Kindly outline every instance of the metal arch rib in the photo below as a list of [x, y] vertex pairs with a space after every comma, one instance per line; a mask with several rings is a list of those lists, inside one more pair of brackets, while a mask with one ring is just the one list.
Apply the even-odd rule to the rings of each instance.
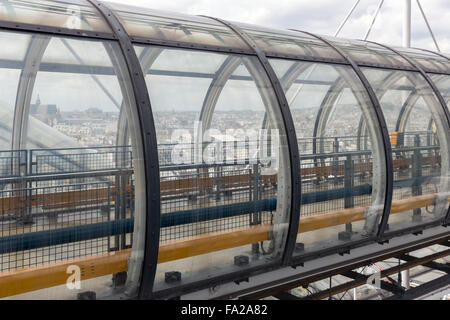
[[[322, 134], [323, 129], [322, 128], [326, 123], [328, 117], [326, 115], [324, 118], [323, 114], [329, 112], [328, 109], [332, 109], [328, 106], [333, 106], [336, 100], [340, 94], [341, 90], [345, 87], [343, 86], [344, 82], [341, 77], [338, 77], [335, 82], [328, 90], [318, 109], [315, 121], [313, 132], [313, 138], [317, 138], [319, 132], [321, 132], [320, 138]], [[322, 140], [319, 140], [319, 152], [323, 152], [324, 145]], [[313, 143], [313, 154], [317, 154], [317, 144], [315, 140]], [[325, 123], [323, 122], [325, 117]]]
[[217, 21], [228, 27], [231, 31], [239, 36], [243, 41], [249, 45], [257, 56], [264, 70], [268, 77], [275, 94], [279, 106], [287, 137], [287, 141], [289, 149], [290, 171], [291, 187], [290, 194], [291, 201], [289, 223], [289, 227], [286, 240], [286, 245], [283, 253], [282, 264], [287, 265], [291, 259], [292, 254], [294, 250], [299, 222], [300, 217], [301, 189], [300, 160], [296, 135], [292, 117], [290, 113], [289, 108], [284, 92], [278, 79], [266, 56], [263, 52], [248, 35], [242, 32], [239, 27], [221, 19], [210, 17], [209, 18]]
[[[335, 103], [342, 93], [342, 90], [348, 87], [352, 91], [353, 95], [358, 102], [361, 110], [361, 119], [365, 121], [359, 123], [372, 123], [366, 119], [371, 117], [370, 110], [369, 111], [370, 106], [363, 102], [366, 98], [361, 92], [350, 85], [344, 85], [347, 84], [351, 84], [354, 78], [350, 72], [350, 70], [337, 70], [340, 74], [341, 79], [340, 83], [337, 83], [337, 90], [331, 95], [329, 99], [323, 101], [324, 105], [322, 111], [318, 114], [316, 119], [318, 122], [316, 136], [324, 137], [324, 128], [329, 119], [331, 112], [335, 107]], [[364, 229], [369, 234], [374, 231], [376, 225], [374, 219], [369, 219], [370, 215], [368, 213]], [[365, 127], [363, 131], [361, 125], [358, 128], [358, 145], [360, 148], [360, 133], [369, 129]], [[323, 142], [321, 139], [319, 147], [321, 153], [323, 151]], [[363, 141], [367, 144], [367, 138]], [[360, 155], [360, 161], [362, 161], [362, 157]], [[376, 188], [375, 190], [380, 190], [380, 188]], [[366, 149], [365, 145], [364, 149]]]
[[307, 70], [307, 69], [313, 65], [312, 63], [308, 63], [302, 62], [297, 61], [287, 70], [280, 81], [283, 89], [286, 92], [290, 89], [293, 84], [301, 74]]
[[402, 132], [404, 131], [411, 112], [414, 106], [420, 97], [420, 96], [415, 89], [414, 91], [410, 92], [407, 98], [403, 104], [398, 116], [397, 121], [395, 127], [395, 132]]
[[[391, 70], [391, 73], [383, 79], [383, 86], [379, 88], [375, 91], [378, 97], [380, 97], [379, 99], [381, 102], [382, 97], [387, 93], [390, 87], [390, 86], [397, 82], [403, 76], [399, 73], [394, 71], [398, 70]], [[366, 126], [364, 122], [364, 118], [362, 116], [361, 118], [358, 127], [358, 137], [360, 137], [359, 133], [362, 133], [366, 131]], [[364, 144], [366, 147], [367, 143], [367, 138], [365, 138], [364, 140]], [[362, 141], [358, 141], [358, 145], [360, 145]]]
[[[121, 105], [118, 123], [117, 146], [123, 146], [128, 144], [129, 136], [129, 129], [128, 118], [125, 113], [123, 106], [124, 102], [122, 102], [122, 107]], [[144, 74], [149, 70], [158, 57], [162, 53], [164, 49], [158, 48], [154, 48], [146, 47], [139, 58]]]
[[[361, 146], [361, 133], [366, 132], [367, 128], [366, 127], [362, 128], [362, 124], [367, 122], [366, 118], [371, 116], [366, 103], [364, 103], [366, 97], [362, 95], [360, 91], [354, 88], [350, 85], [353, 78], [349, 70], [336, 70], [340, 73], [339, 82], [336, 82], [335, 87], [331, 87], [330, 90], [336, 90], [324, 99], [317, 115], [314, 136], [324, 137], [325, 126], [328, 121], [332, 111], [335, 107], [336, 101], [341, 96], [343, 89], [349, 88], [359, 105], [361, 112], [361, 120], [358, 127], [358, 131], [357, 144], [359, 149]], [[323, 153], [323, 141], [322, 138], [319, 142], [319, 152]], [[365, 136], [364, 142], [365, 144], [364, 149], [367, 149], [367, 136]], [[360, 161], [362, 161], [362, 157], [360, 155]]]
[[[399, 113], [397, 120], [397, 124], [399, 124], [401, 129], [406, 125], [409, 115], [413, 108], [418, 98], [422, 97], [429, 107], [434, 105], [430, 99], [433, 99], [428, 95], [412, 95], [407, 99], [405, 103], [402, 107]], [[398, 70], [394, 71], [383, 80], [383, 86], [376, 91], [380, 101], [384, 95], [389, 91], [391, 86], [393, 85], [402, 78], [405, 77], [414, 84], [414, 80], [412, 77], [412, 71], [407, 71]], [[391, 50], [389, 47], [373, 42], [372, 43], [382, 46], [387, 49]], [[438, 212], [439, 207], [435, 206], [435, 211]], [[413, 68], [417, 68], [417, 65], [411, 64]], [[437, 112], [432, 110], [431, 109], [432, 117], [433, 118], [433, 112]], [[361, 119], [361, 124], [365, 120]], [[399, 52], [394, 51], [392, 51], [397, 54]], [[400, 57], [404, 57], [402, 54]], [[443, 205], [444, 201], [441, 202]], [[434, 118], [436, 118], [435, 114]], [[405, 60], [409, 61], [408, 59]], [[419, 69], [416, 70], [419, 71]]]
[[[409, 95], [399, 112], [397, 120], [394, 131], [398, 132], [402, 132], [404, 131], [409, 118], [409, 116], [418, 99], [421, 97], [429, 104], [429, 96], [424, 96], [417, 93], [414, 89]], [[383, 85], [377, 91], [378, 96], [380, 96], [380, 99], [389, 91], [391, 86], [405, 76], [410, 79], [410, 73], [397, 72], [402, 70], [396, 70], [398, 71], [393, 71], [382, 81]], [[363, 132], [363, 127], [366, 123], [362, 117], [359, 124], [359, 132]], [[430, 124], [434, 122], [433, 117], [430, 118]], [[413, 78], [408, 80], [413, 81]], [[441, 76], [444, 77], [444, 75]], [[367, 141], [364, 142], [367, 143]]]
[[[346, 74], [340, 70], [341, 75], [339, 78], [339, 83], [337, 82], [334, 86], [330, 88], [319, 109], [318, 113], [316, 117], [316, 121], [314, 131], [314, 137], [323, 137], [324, 135], [325, 127], [328, 122], [329, 118], [338, 98], [339, 98], [342, 93], [344, 89], [348, 88], [352, 91], [353, 95], [358, 102], [361, 109], [361, 119], [364, 119], [368, 110], [364, 106], [364, 98], [357, 90], [346, 84], [348, 84], [351, 78], [351, 74]], [[323, 152], [323, 142], [322, 139], [319, 143], [319, 152]]]
[[[450, 137], [449, 133], [450, 119], [450, 114], [445, 100], [438, 89], [433, 81], [423, 69], [413, 60], [407, 56], [392, 48], [388, 46], [381, 44], [372, 42], [383, 47], [393, 52], [404, 59], [418, 71], [430, 86], [439, 102], [446, 117], [447, 123], [447, 127], [443, 122], [440, 127], [437, 122], [440, 118], [437, 113], [434, 117], [437, 129], [439, 127], [446, 128], [444, 136], [447, 138], [444, 144], [441, 143], [443, 146], [442, 158], [444, 165], [448, 169], [443, 171], [450, 172], [450, 159], [449, 155], [450, 151]], [[446, 216], [443, 219], [443, 223], [446, 224], [450, 219], [450, 207], [448, 207]], [[443, 198], [439, 197], [441, 206], [447, 206], [447, 198], [444, 196]], [[432, 99], [427, 94], [423, 99]], [[449, 185], [447, 181], [447, 187], [444, 189], [448, 191]], [[435, 212], [437, 212], [438, 205], [436, 204], [435, 208]], [[447, 157], [447, 161], [445, 161], [445, 157]], [[435, 112], [438, 113], [437, 109]], [[432, 105], [432, 103], [428, 105]]]
[[325, 39], [312, 33], [296, 30], [296, 31], [305, 33], [320, 40], [332, 48], [350, 64], [365, 88], [370, 99], [376, 115], [378, 125], [381, 130], [384, 157], [386, 169], [386, 179], [384, 205], [381, 221], [378, 230], [377, 238], [381, 238], [386, 228], [391, 207], [393, 186], [393, 163], [391, 155], [392, 152], [385, 119], [378, 99], [369, 82], [357, 64], [343, 51]]
[[[357, 146], [360, 151], [361, 148], [361, 134], [366, 133], [366, 129], [364, 122], [364, 117], [362, 114], [358, 125], [357, 142]], [[395, 75], [395, 73], [391, 73], [393, 74], [388, 75], [383, 82], [383, 83], [387, 84], [384, 86], [388, 89], [389, 85], [387, 85], [389, 79]], [[320, 132], [320, 130], [317, 130], [316, 127], [319, 123], [319, 119], [316, 118], [316, 122], [314, 132], [314, 137], [317, 137], [317, 132]], [[367, 143], [368, 143], [367, 139], [367, 135], [365, 135], [363, 140], [364, 144], [364, 148], [367, 148]], [[322, 112], [321, 113], [321, 109], [317, 115], [317, 117], [320, 117]], [[382, 56], [383, 60], [388, 60], [383, 56]], [[391, 79], [391, 81], [396, 81], [398, 80]], [[314, 143], [314, 148], [316, 148], [316, 146]], [[322, 110], [322, 105], [321, 108]], [[324, 125], [327, 123], [323, 124]]]
[[99, 1], [88, 0], [99, 12], [104, 18], [110, 26], [118, 40], [126, 65], [132, 87], [141, 129], [142, 144], [145, 170], [146, 192], [146, 207], [145, 238], [143, 251], [144, 253], [139, 291], [139, 298], [146, 299], [151, 298], [153, 294], [153, 286], [156, 270], [159, 247], [160, 219], [160, 181], [156, 134], [150, 101], [144, 76], [137, 56], [134, 50], [133, 45], [129, 36], [116, 16], [108, 7]]
[[[334, 88], [330, 88], [330, 89], [322, 102], [316, 117], [315, 125], [313, 133], [313, 137], [317, 138], [318, 132], [321, 132], [320, 138], [323, 135], [322, 130], [319, 130], [318, 126], [323, 126], [327, 123], [321, 119], [323, 111], [327, 109], [325, 104], [328, 103], [334, 104], [335, 99], [339, 97], [339, 92], [337, 92], [333, 98], [334, 99], [326, 100], [331, 93], [330, 91], [339, 91], [342, 89]], [[360, 151], [361, 148], [361, 134], [366, 132], [366, 128], [364, 124], [364, 115], [362, 115], [358, 125], [357, 142], [357, 146]], [[313, 145], [313, 153], [317, 153], [317, 146], [315, 142]], [[364, 148], [367, 148], [367, 135], [364, 138]], [[319, 148], [323, 153], [323, 147], [323, 142], [324, 141], [320, 140], [321, 144]], [[383, 55], [381, 59], [387, 60]], [[388, 76], [385, 78], [388, 79], [392, 74]], [[292, 29], [292, 31], [298, 31], [293, 29]]]
[[[261, 82], [257, 87], [266, 109], [270, 107], [270, 102], [265, 95], [265, 91], [260, 89], [265, 85], [260, 78], [259, 74], [246, 59], [241, 60], [240, 56], [228, 56], [217, 71], [209, 87], [203, 103], [199, 117], [199, 121], [201, 125], [198, 129], [199, 131], [197, 135], [198, 142], [203, 142], [204, 132], [210, 128], [214, 111], [221, 93], [226, 83], [234, 72], [239, 66], [243, 62], [247, 69], [250, 73], [255, 82]], [[281, 79], [281, 83], [286, 93], [301, 73], [311, 66], [310, 64], [299, 62], [297, 61], [288, 69]], [[262, 130], [268, 130], [270, 123], [267, 112], [265, 112], [262, 124]], [[269, 132], [266, 133], [270, 136]]]
[[421, 74], [430, 86], [435, 94], [440, 103], [441, 104], [447, 119], [447, 121], [450, 126], [450, 112], [448, 111], [446, 103], [440, 92], [437, 88], [435, 84], [428, 75], [422, 68], [422, 67], [413, 60], [406, 55], [388, 46], [376, 42], [370, 41], [370, 42], [383, 47], [393, 52], [404, 59], [405, 60]]
[[50, 41], [50, 36], [37, 35], [33, 35], [30, 41], [27, 52], [24, 59], [24, 66], [21, 73], [16, 96], [16, 100], [14, 112], [14, 117], [12, 139], [12, 150], [19, 150], [25, 147], [26, 140], [31, 99], [36, 78], [44, 53]]
[[[288, 91], [300, 75], [304, 72], [310, 67], [312, 66], [312, 64], [307, 62], [301, 61], [296, 61], [286, 72], [280, 80], [282, 88], [283, 88], [284, 92], [288, 92]], [[262, 129], [265, 130], [269, 129], [269, 122], [267, 118], [267, 111], [264, 115], [264, 117], [262, 125]]]
[[[222, 64], [216, 73], [210, 85], [204, 100], [200, 114], [199, 119], [201, 123], [203, 132], [210, 128], [213, 113], [219, 97], [227, 81], [228, 81], [232, 74], [242, 62], [240, 56], [229, 56]], [[281, 81], [284, 90], [287, 91], [292, 85], [300, 74], [310, 66], [300, 62], [296, 62], [287, 70]], [[262, 128], [266, 130], [268, 126], [267, 115], [265, 112]], [[257, 78], [256, 73], [251, 74], [253, 79]], [[247, 69], [249, 70], [248, 64], [246, 64]]]
[[203, 137], [205, 130], [209, 129], [211, 124], [212, 118], [217, 102], [224, 87], [226, 83], [234, 72], [242, 62], [240, 56], [229, 56], [222, 64], [216, 73], [209, 87], [204, 100], [199, 117], [199, 120], [201, 124], [202, 132], [197, 136]]

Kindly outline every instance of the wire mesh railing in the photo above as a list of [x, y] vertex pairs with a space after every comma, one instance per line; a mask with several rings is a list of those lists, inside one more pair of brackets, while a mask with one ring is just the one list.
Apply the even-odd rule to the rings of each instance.
[[[0, 272], [65, 259], [131, 247], [134, 212], [134, 176], [131, 146], [115, 147], [26, 150], [0, 153], [0, 166], [5, 174], [0, 179]], [[248, 141], [233, 144], [231, 150], [222, 149], [235, 157], [223, 157], [213, 163], [196, 162], [194, 157], [185, 163], [173, 163], [172, 158], [174, 145], [160, 145], [159, 154], [171, 155], [160, 159], [161, 201], [161, 242], [190, 238], [205, 234], [243, 228], [259, 224], [272, 224], [277, 210], [277, 200], [279, 172], [274, 153], [261, 158]], [[342, 145], [351, 145], [350, 141], [357, 141], [357, 137], [323, 138], [335, 144], [329, 153], [302, 153], [301, 158], [302, 192], [301, 216], [308, 216], [342, 209], [370, 206], [374, 165], [371, 149], [357, 150]], [[440, 157], [438, 141], [428, 133], [405, 134], [403, 143], [393, 145], [394, 175], [394, 197], [402, 192], [397, 198], [435, 193], [439, 185]], [[194, 145], [178, 146], [177, 152], [195, 151]], [[209, 151], [215, 157], [225, 145], [217, 144]], [[318, 139], [302, 139], [312, 146]], [[77, 236], [66, 237], [69, 231]]]

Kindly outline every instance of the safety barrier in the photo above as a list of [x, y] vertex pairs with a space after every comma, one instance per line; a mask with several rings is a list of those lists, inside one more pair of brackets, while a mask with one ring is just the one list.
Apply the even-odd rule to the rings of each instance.
[[[90, 270], [81, 274], [81, 280], [85, 280], [125, 271], [127, 270], [127, 260], [132, 250], [127, 249], [100, 255], [87, 257], [36, 267], [21, 269], [0, 273], [0, 298], [50, 287], [65, 284], [68, 276], [66, 267], [77, 264], [82, 270]], [[170, 241], [160, 244], [158, 263], [162, 263], [231, 248], [268, 240], [271, 225], [263, 224], [246, 228], [237, 229]], [[333, 211], [322, 214], [304, 217], [300, 224], [298, 232], [301, 233], [362, 220], [367, 207], [357, 207], [355, 208]], [[434, 204], [436, 194], [430, 194], [392, 201], [391, 214], [403, 212], [432, 205]]]

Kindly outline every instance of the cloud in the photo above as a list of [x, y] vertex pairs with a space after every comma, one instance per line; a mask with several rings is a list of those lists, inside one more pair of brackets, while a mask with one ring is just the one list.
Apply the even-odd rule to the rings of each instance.
[[[154, 9], [165, 10], [194, 15], [206, 15], [218, 17], [229, 20], [250, 23], [270, 27], [283, 29], [294, 28], [327, 35], [333, 35], [347, 13], [354, 4], [355, 0], [314, 0], [228, 0], [224, 1], [214, 0], [174, 0], [170, 1], [160, 0], [109, 0], [113, 2], [127, 4]], [[401, 46], [402, 28], [402, 11], [403, 1], [386, 0], [370, 35], [369, 40], [377, 41], [396, 46]], [[448, 22], [450, 18], [450, 0], [422, 0], [421, 3], [435, 34], [437, 40], [443, 52], [450, 53], [450, 34], [448, 30]], [[368, 29], [379, 0], [362, 0], [341, 33], [340, 37], [362, 39]], [[415, 1], [412, 0], [412, 46], [435, 50], [434, 44], [425, 24]]]

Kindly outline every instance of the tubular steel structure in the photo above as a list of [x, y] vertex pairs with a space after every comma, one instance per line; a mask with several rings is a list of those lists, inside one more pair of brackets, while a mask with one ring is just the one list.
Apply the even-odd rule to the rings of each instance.
[[[90, 0], [40, 1], [0, 0], [0, 85], [0, 298], [73, 298], [93, 291], [101, 298], [124, 297], [146, 299], [164, 299], [197, 293], [201, 298], [233, 297], [233, 286], [266, 274], [287, 273], [294, 284], [298, 266], [308, 265], [304, 280], [350, 263], [361, 263], [379, 255], [377, 247], [391, 241], [403, 248], [402, 240], [419, 245], [448, 237], [450, 182], [450, 63], [448, 55], [417, 49], [392, 48], [371, 42], [326, 37], [295, 30], [278, 30], [202, 16], [188, 16]], [[339, 264], [323, 263], [323, 257], [341, 256]], [[363, 250], [365, 259], [352, 256]], [[425, 237], [411, 241], [411, 234]]]

